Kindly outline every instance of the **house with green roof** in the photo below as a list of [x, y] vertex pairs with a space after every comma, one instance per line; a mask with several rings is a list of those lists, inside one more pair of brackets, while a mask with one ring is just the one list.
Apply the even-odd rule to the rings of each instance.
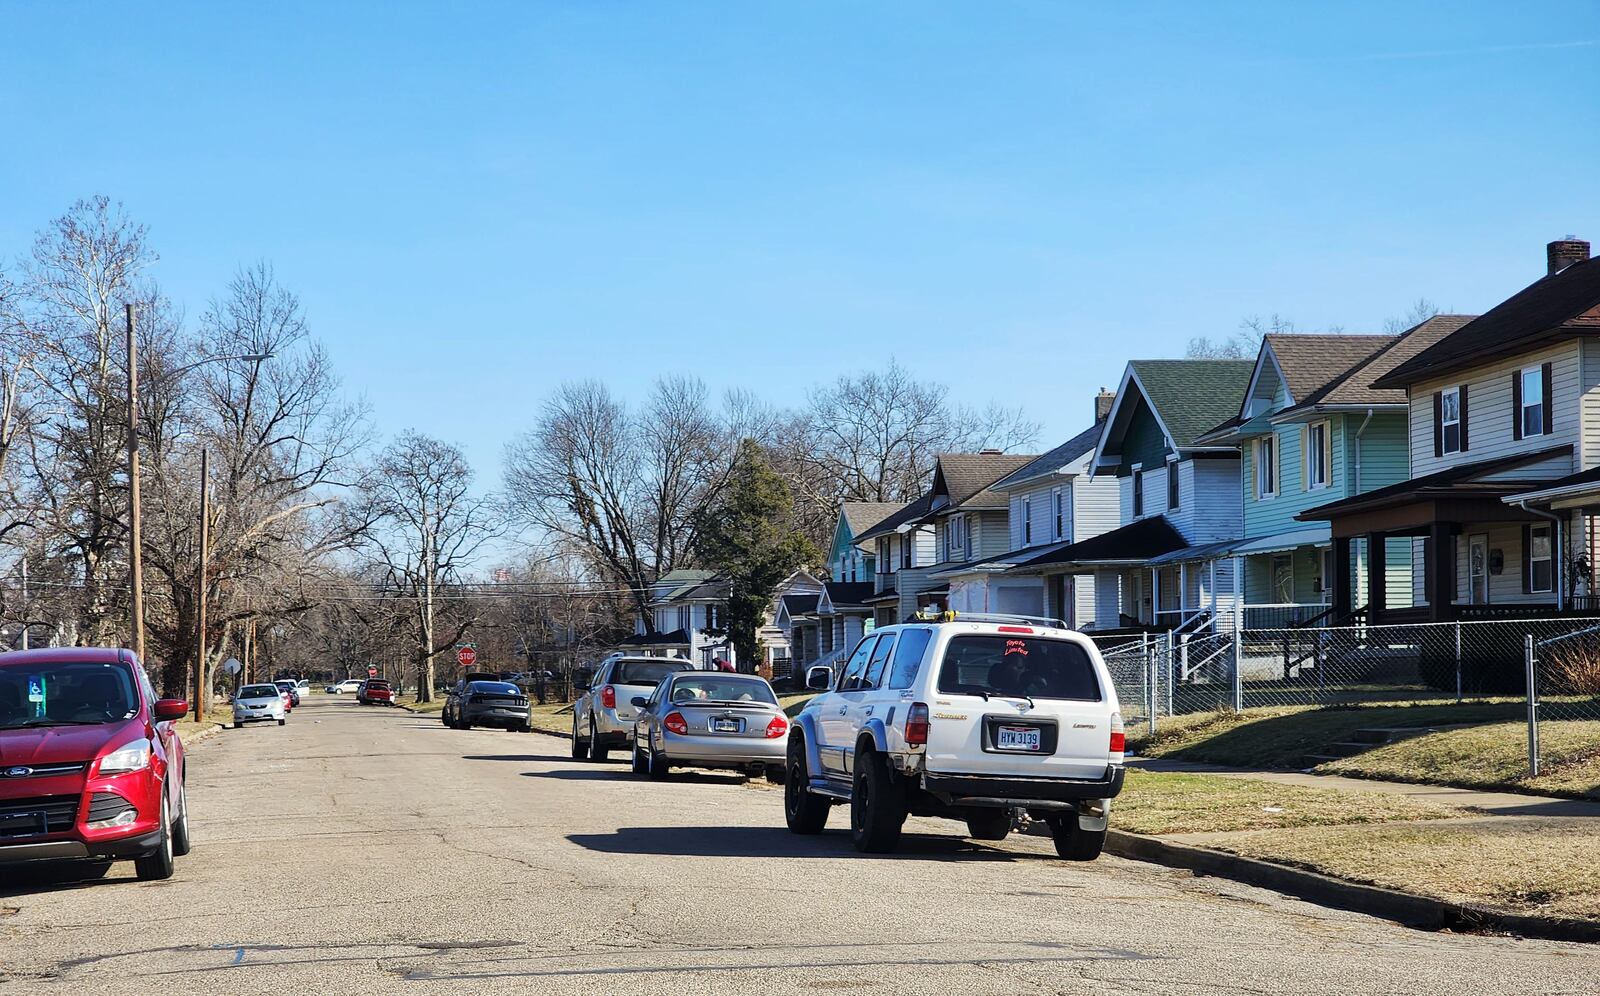
[[1239, 450], [1235, 445], [1203, 443], [1199, 437], [1237, 413], [1256, 365], [1249, 360], [1141, 360], [1129, 362], [1101, 431], [1089, 468], [1091, 476], [1108, 476], [1119, 482], [1119, 528], [1064, 547], [1040, 560], [1078, 574], [1093, 574], [1098, 628], [1107, 629], [1113, 619], [1123, 626], [1174, 628], [1232, 611], [1238, 595], [1232, 562], [1218, 559], [1213, 552], [1240, 540], [1243, 531]]
[[736, 664], [735, 651], [724, 630], [729, 593], [729, 583], [712, 571], [697, 569], [677, 569], [662, 575], [651, 585], [648, 606], [651, 619], [637, 618], [634, 635], [620, 641], [619, 648], [629, 653], [682, 657], [707, 666], [719, 657]]

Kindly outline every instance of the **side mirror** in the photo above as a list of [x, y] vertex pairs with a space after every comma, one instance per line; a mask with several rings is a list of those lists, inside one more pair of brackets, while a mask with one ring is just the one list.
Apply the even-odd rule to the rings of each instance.
[[189, 710], [189, 705], [186, 699], [169, 698], [158, 700], [154, 705], [152, 711], [155, 721], [172, 721], [184, 719]]
[[647, 706], [648, 702], [648, 698], [644, 696], [634, 696], [631, 700], [632, 705], [637, 708], [643, 708]]
[[831, 667], [827, 665], [816, 665], [807, 670], [806, 687], [811, 690], [827, 690], [831, 688], [833, 683], [833, 672]]

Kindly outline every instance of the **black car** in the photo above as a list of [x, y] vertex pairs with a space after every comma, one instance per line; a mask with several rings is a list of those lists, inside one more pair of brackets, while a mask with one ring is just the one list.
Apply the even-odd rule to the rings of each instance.
[[448, 727], [458, 729], [470, 729], [474, 726], [492, 726], [518, 732], [527, 732], [530, 728], [531, 713], [528, 699], [519, 687], [509, 682], [485, 680], [463, 681], [448, 692], [445, 706], [441, 714], [442, 722]]

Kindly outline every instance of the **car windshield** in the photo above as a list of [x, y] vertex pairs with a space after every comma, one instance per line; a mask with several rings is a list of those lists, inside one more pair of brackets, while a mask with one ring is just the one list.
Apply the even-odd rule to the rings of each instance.
[[618, 663], [611, 679], [613, 683], [628, 685], [654, 687], [669, 674], [692, 669], [692, 663], [685, 661], [630, 661], [626, 660]]
[[516, 685], [502, 682], [473, 682], [468, 689], [473, 692], [489, 694], [501, 694], [520, 695], [520, 690]]
[[277, 697], [281, 691], [275, 686], [261, 685], [245, 686], [240, 692], [238, 698], [242, 699], [269, 698]]
[[674, 681], [671, 690], [671, 701], [676, 704], [691, 704], [698, 701], [720, 703], [741, 702], [777, 705], [777, 700], [769, 685], [759, 678], [742, 678], [729, 675], [682, 676]]
[[945, 693], [1100, 701], [1102, 694], [1090, 657], [1083, 647], [1072, 641], [997, 635], [957, 635], [946, 647], [938, 681], [938, 690]]
[[64, 662], [39, 662], [0, 668], [0, 729], [61, 725], [89, 725], [121, 721], [137, 714], [139, 702], [130, 668], [117, 663]]

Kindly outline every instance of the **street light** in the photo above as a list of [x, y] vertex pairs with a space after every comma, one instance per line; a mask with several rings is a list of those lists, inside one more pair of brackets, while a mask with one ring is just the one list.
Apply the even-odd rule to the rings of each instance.
[[[138, 371], [133, 303], [127, 301], [125, 308], [128, 372], [128, 460], [130, 483], [130, 569], [132, 585], [132, 650], [142, 662], [145, 650], [142, 569], [142, 517], [140, 490], [138, 417]], [[271, 358], [271, 352], [231, 356], [208, 357], [163, 373], [163, 377], [171, 378], [208, 363], [235, 360], [260, 362]]]

